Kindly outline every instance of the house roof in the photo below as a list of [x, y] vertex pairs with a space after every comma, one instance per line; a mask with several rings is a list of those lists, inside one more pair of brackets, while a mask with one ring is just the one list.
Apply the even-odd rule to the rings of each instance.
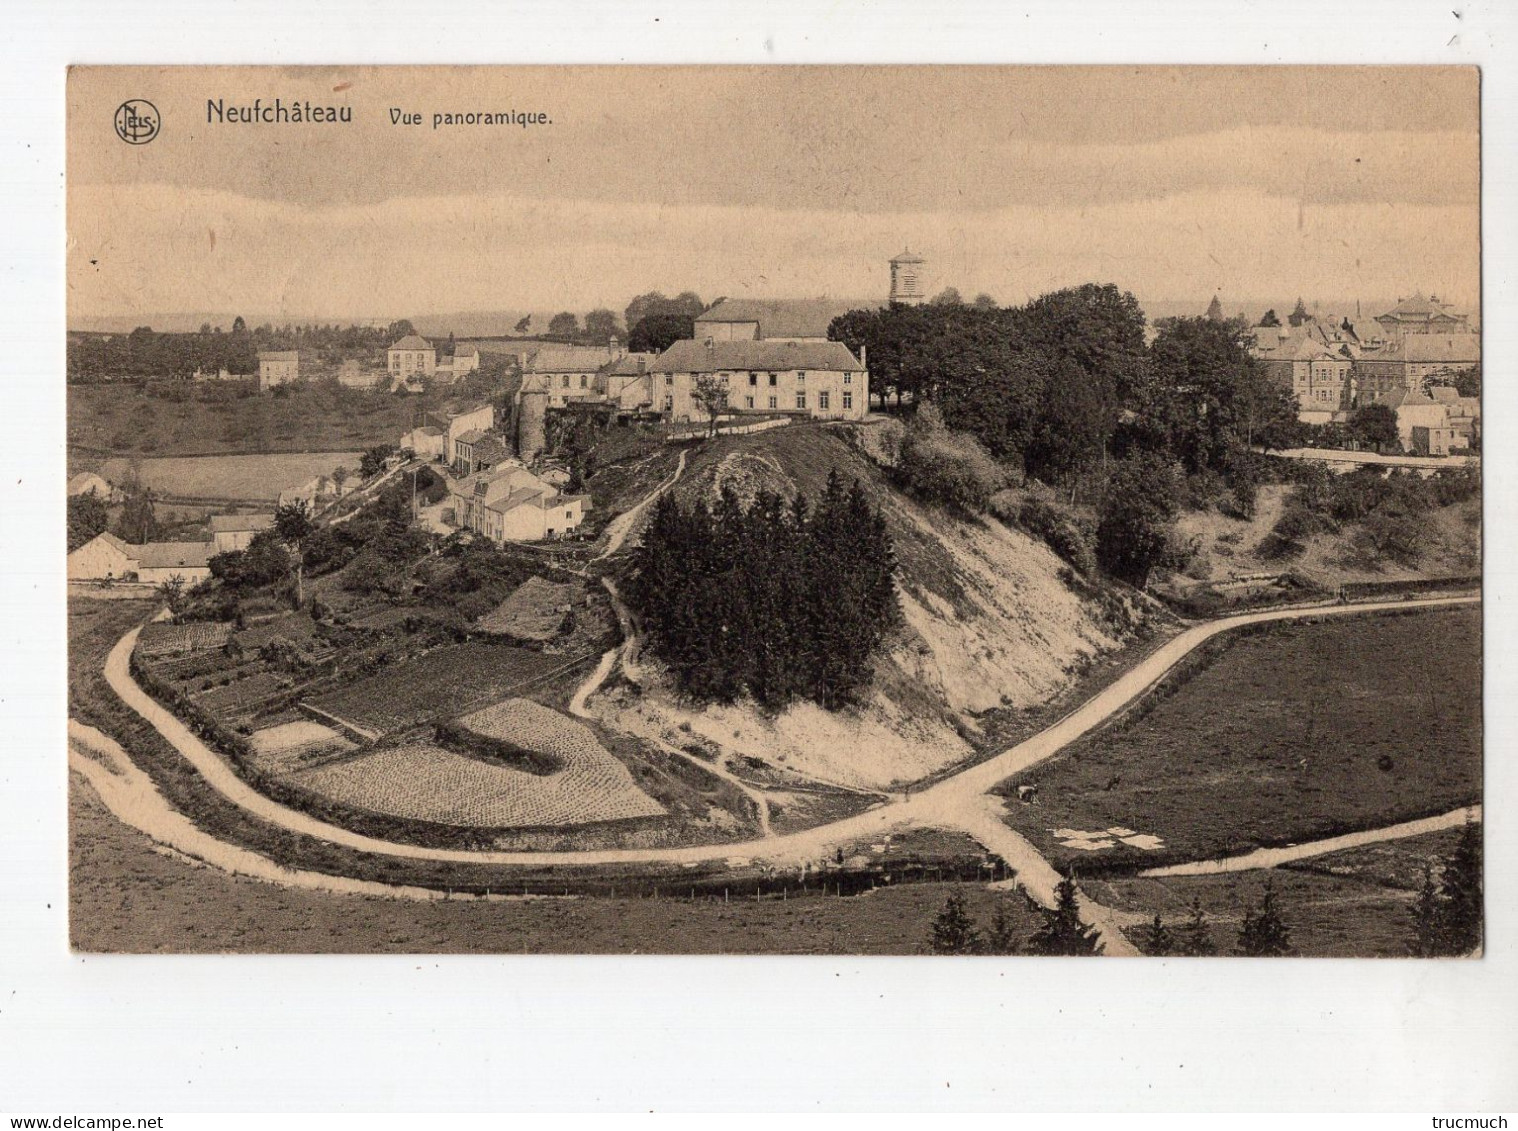
[[540, 348], [529, 360], [526, 367], [529, 373], [593, 372], [612, 358], [610, 350], [606, 346], [592, 347], [561, 346]]
[[1412, 321], [1417, 322], [1448, 319], [1458, 320], [1459, 316], [1452, 314], [1447, 305], [1432, 298], [1418, 294], [1402, 300], [1391, 310], [1377, 317], [1377, 321]]
[[651, 371], [660, 373], [689, 372], [693, 373], [750, 370], [828, 370], [860, 372], [864, 367], [841, 342], [716, 341], [709, 344], [692, 340], [684, 340], [673, 343], [651, 367]]
[[880, 301], [813, 298], [809, 299], [724, 299], [696, 318], [697, 338], [702, 337], [699, 328], [702, 324], [722, 323], [757, 323], [759, 338], [826, 338], [831, 320], [852, 310], [879, 308]]
[[209, 523], [212, 533], [221, 533], [259, 531], [270, 528], [274, 525], [274, 515], [266, 513], [258, 514], [219, 515], [211, 516]]
[[478, 350], [475, 345], [468, 343], [460, 343], [455, 346], [454, 357], [477, 355]]
[[109, 532], [103, 532], [82, 546], [75, 549], [72, 553], [78, 553], [86, 547], [97, 542], [103, 542], [115, 549], [129, 559], [135, 559], [139, 548], [127, 543], [117, 536]]
[[487, 433], [481, 430], [473, 429], [463, 433], [456, 438], [456, 442], [468, 443], [472, 444], [481, 441], [486, 437]]
[[492, 433], [487, 433], [478, 441], [474, 443], [473, 457], [475, 461], [494, 464], [505, 458], [510, 454], [504, 441], [498, 436]]
[[189, 568], [202, 568], [208, 565], [213, 547], [211, 543], [201, 542], [161, 542], [144, 544], [136, 547], [139, 569], [184, 567]]
[[1411, 334], [1402, 340], [1401, 353], [1405, 361], [1423, 363], [1473, 364], [1481, 360], [1481, 340], [1478, 334]]
[[912, 253], [907, 249], [900, 254], [892, 258], [890, 262], [893, 264], [920, 264], [926, 261], [923, 258]]
[[637, 376], [649, 371], [653, 364], [657, 360], [658, 354], [650, 352], [638, 352], [623, 355], [603, 368], [601, 373], [608, 376]]
[[86, 493], [103, 486], [108, 494], [112, 486], [103, 477], [93, 472], [84, 472], [75, 476], [68, 481], [67, 490], [70, 495]]
[[390, 350], [431, 350], [435, 348], [428, 341], [418, 335], [412, 334], [404, 337], [390, 346]]

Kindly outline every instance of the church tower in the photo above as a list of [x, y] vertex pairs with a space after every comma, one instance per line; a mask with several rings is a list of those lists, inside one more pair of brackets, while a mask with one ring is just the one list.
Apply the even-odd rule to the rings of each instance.
[[905, 249], [901, 254], [890, 260], [890, 286], [889, 301], [893, 304], [919, 305], [926, 300], [922, 278], [922, 270], [925, 260]]

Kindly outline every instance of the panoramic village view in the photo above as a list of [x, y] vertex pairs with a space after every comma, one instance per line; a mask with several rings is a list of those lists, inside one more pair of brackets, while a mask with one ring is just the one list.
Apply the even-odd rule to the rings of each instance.
[[[523, 272], [491, 256], [480, 269], [494, 305], [455, 289], [486, 212], [395, 247], [396, 270], [350, 268], [341, 305], [291, 300], [285, 278], [316, 258], [250, 204], [240, 253], [225, 202], [181, 265], [149, 266], [178, 223], [188, 231], [222, 153], [153, 170], [154, 145], [118, 146], [109, 113], [125, 94], [151, 94], [169, 124], [185, 83], [88, 69], [71, 80], [71, 151], [108, 156], [71, 167], [67, 537], [72, 944], [83, 951], [555, 952], [1437, 957], [1481, 952], [1481, 346], [1473, 184], [1474, 78], [1428, 69], [1327, 73], [1289, 127], [1346, 131], [1330, 148], [1375, 167], [1251, 222], [1247, 251], [1194, 183], [1138, 189], [1121, 206], [1195, 210], [1149, 277], [1123, 257], [1150, 238], [1140, 225], [1027, 192], [1028, 229], [1064, 224], [1044, 267], [989, 240], [978, 253], [927, 213], [910, 146], [851, 176], [888, 183], [856, 204], [878, 227], [732, 239], [726, 252], [652, 246], [639, 213], [604, 222], [617, 233], [533, 231], [546, 250]], [[631, 179], [625, 191], [779, 232], [815, 185], [766, 169], [757, 204], [736, 186]], [[184, 193], [186, 214], [94, 237], [95, 189]], [[1152, 147], [1276, 123], [1146, 106], [1161, 120]], [[1072, 169], [1114, 143], [1074, 122], [1120, 117], [1118, 86], [1063, 118]], [[292, 207], [268, 149], [256, 174], [230, 160], [213, 188]], [[1317, 207], [1363, 246], [1305, 258]], [[1144, 180], [1143, 155], [1106, 152], [1106, 181]], [[1416, 160], [1420, 130], [1452, 185], [1442, 198]], [[343, 185], [299, 208], [373, 207]], [[1228, 106], [1258, 105], [1249, 71], [1206, 78], [1239, 86]], [[89, 282], [139, 243], [128, 283]], [[578, 274], [586, 245], [615, 260], [603, 279]], [[1389, 135], [1379, 105], [1423, 108]], [[842, 85], [826, 69], [805, 79], [823, 101]], [[1408, 237], [1409, 217], [1463, 218]], [[359, 237], [383, 260], [388, 231]], [[736, 147], [717, 162], [743, 181]]]

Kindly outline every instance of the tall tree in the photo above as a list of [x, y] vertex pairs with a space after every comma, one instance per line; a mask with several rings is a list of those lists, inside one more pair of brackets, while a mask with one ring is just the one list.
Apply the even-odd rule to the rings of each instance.
[[579, 324], [577, 316], [571, 312], [560, 312], [551, 318], [547, 331], [549, 336], [567, 341], [574, 339], [579, 333]]
[[694, 339], [694, 320], [688, 315], [672, 313], [646, 315], [631, 327], [626, 348], [633, 352], [652, 352], [661, 353], [677, 341]]
[[304, 605], [303, 594], [304, 547], [316, 529], [305, 500], [279, 506], [275, 511], [274, 528], [281, 542], [287, 547], [295, 569], [296, 585], [296, 603], [298, 607]]
[[1482, 881], [1483, 877], [1481, 825], [1467, 821], [1455, 849], [1444, 868], [1440, 884], [1440, 898], [1444, 908], [1445, 936], [1451, 954], [1464, 955], [1472, 953], [1482, 942], [1483, 914]]
[[1178, 932], [1178, 954], [1190, 957], [1203, 957], [1216, 955], [1216, 946], [1199, 897], [1194, 897], [1190, 905], [1187, 919]]
[[1072, 875], [1066, 874], [1056, 888], [1056, 906], [1052, 909], [1039, 909], [1044, 921], [1042, 927], [1029, 940], [1028, 951], [1033, 954], [1051, 956], [1098, 956], [1103, 949], [1095, 927], [1086, 924], [1080, 919], [1077, 888]]
[[980, 953], [983, 944], [980, 933], [966, 909], [963, 896], [956, 891], [947, 897], [944, 907], [931, 923], [928, 947], [930, 953], [940, 955], [967, 955]]
[[714, 373], [702, 373], [695, 376], [691, 391], [691, 397], [708, 420], [708, 438], [716, 434], [719, 416], [727, 409], [729, 392], [727, 382], [720, 376]]
[[605, 344], [610, 338], [620, 336], [620, 330], [615, 313], [608, 309], [598, 308], [587, 313], [584, 322], [584, 338], [596, 345]]
[[1123, 461], [1115, 467], [1104, 498], [1096, 534], [1098, 561], [1106, 572], [1139, 588], [1147, 585], [1151, 571], [1163, 562], [1168, 549], [1171, 526], [1177, 512], [1181, 478], [1174, 467], [1159, 456], [1145, 454]]
[[109, 516], [107, 504], [93, 490], [85, 493], [69, 496], [67, 503], [67, 548], [70, 552], [89, 542], [107, 529]]
[[931, 300], [934, 305], [963, 305], [963, 299], [959, 291], [951, 285], [940, 292]]
[[1177, 953], [1178, 943], [1164, 922], [1162, 916], [1157, 912], [1140, 937], [1139, 945], [1144, 954], [1151, 956], [1165, 957]]
[[1275, 957], [1293, 954], [1289, 930], [1280, 915], [1272, 880], [1266, 879], [1259, 907], [1247, 906], [1241, 924], [1235, 950], [1238, 955], [1256, 957]]

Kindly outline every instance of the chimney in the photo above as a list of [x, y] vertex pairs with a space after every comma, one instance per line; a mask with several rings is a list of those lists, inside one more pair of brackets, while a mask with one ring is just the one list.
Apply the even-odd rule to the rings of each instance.
[[866, 369], [868, 368], [867, 361], [867, 345], [862, 344], [860, 351], [860, 360], [861, 368]]

